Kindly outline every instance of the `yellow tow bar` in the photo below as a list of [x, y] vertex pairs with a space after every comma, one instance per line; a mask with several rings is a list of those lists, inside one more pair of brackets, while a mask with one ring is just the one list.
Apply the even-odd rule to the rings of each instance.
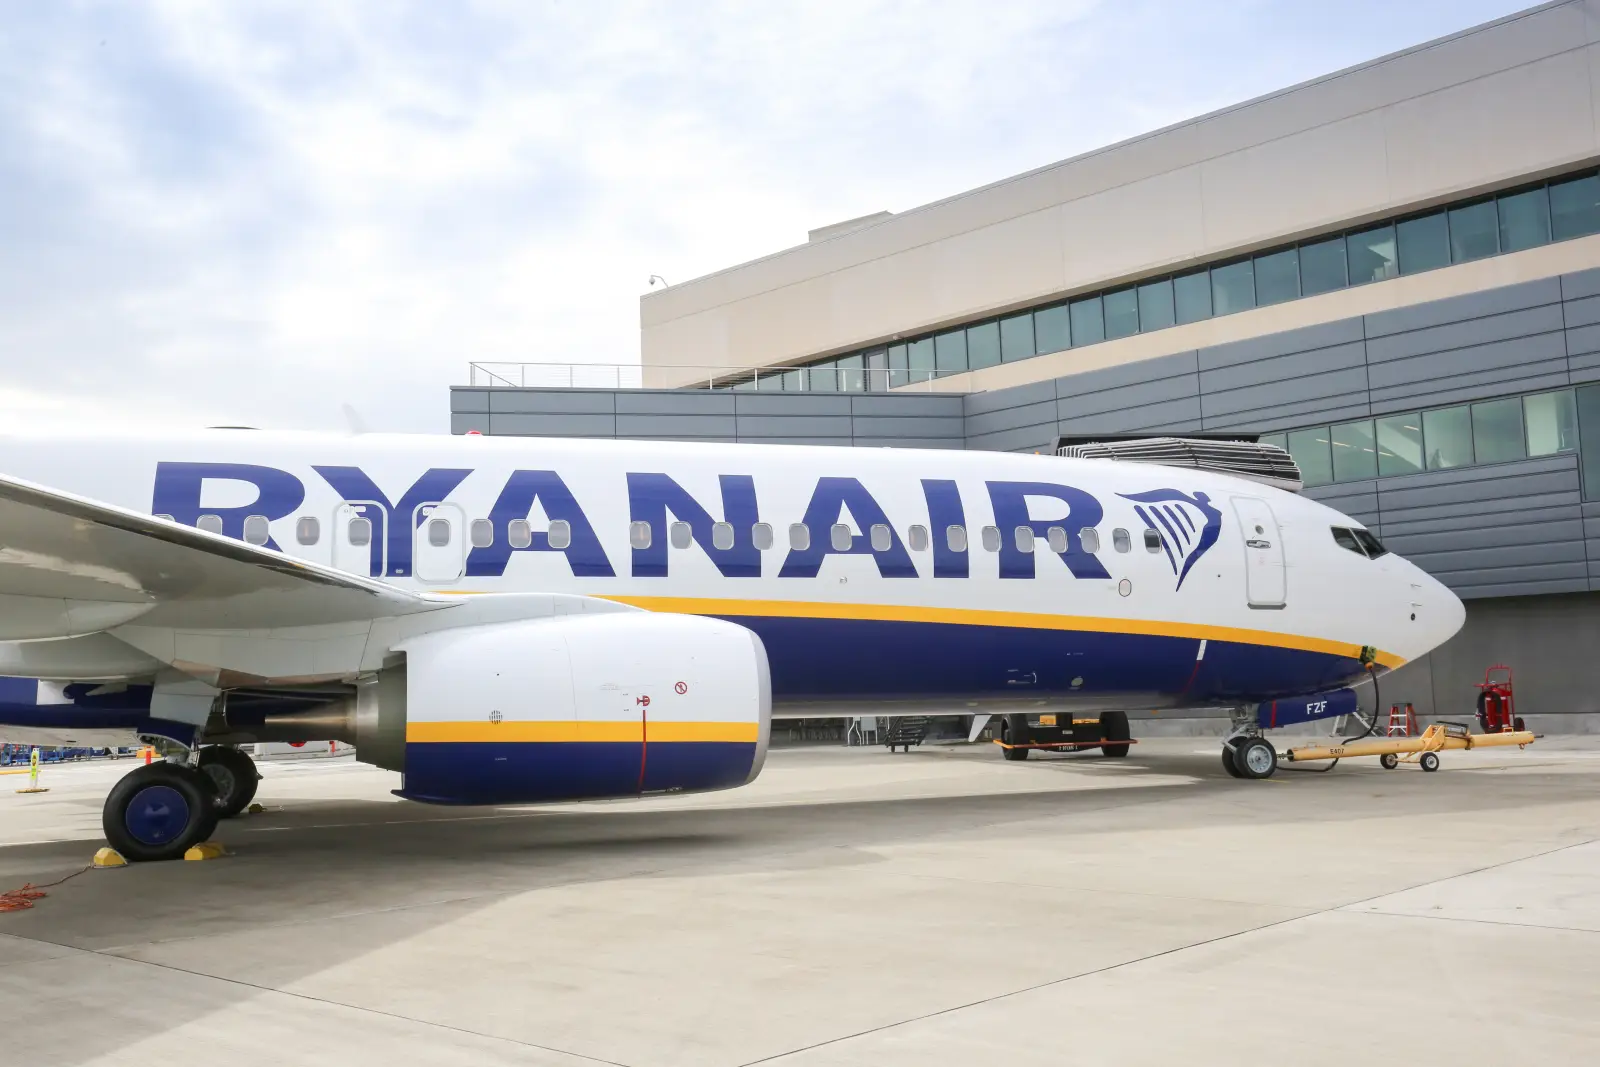
[[1537, 738], [1530, 730], [1472, 735], [1465, 725], [1454, 723], [1436, 723], [1429, 726], [1420, 736], [1355, 740], [1344, 744], [1328, 746], [1316, 745], [1292, 748], [1285, 752], [1284, 757], [1288, 762], [1304, 762], [1366, 756], [1379, 756], [1383, 767], [1392, 769], [1401, 762], [1419, 763], [1424, 771], [1436, 771], [1439, 766], [1438, 752], [1445, 750], [1468, 750], [1478, 748], [1512, 746], [1525, 747]]

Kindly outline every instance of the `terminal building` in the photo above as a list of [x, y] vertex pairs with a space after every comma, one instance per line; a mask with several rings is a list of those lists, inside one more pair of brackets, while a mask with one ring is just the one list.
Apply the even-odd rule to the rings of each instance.
[[1420, 715], [1469, 716], [1485, 666], [1513, 665], [1520, 710], [1553, 731], [1600, 724], [1600, 5], [1600, 2], [1562, 0], [925, 206], [815, 229], [806, 243], [641, 298], [642, 362], [633, 380], [584, 389], [580, 368], [558, 385], [545, 385], [550, 367], [473, 365], [471, 384], [451, 390], [452, 432], [1049, 451], [1062, 436], [1244, 432], [1286, 446], [1301, 468], [1308, 494], [1363, 520], [1388, 546], [1432, 572], [1467, 601], [1467, 625], [1456, 640], [1384, 682], [1383, 702], [1411, 701]]

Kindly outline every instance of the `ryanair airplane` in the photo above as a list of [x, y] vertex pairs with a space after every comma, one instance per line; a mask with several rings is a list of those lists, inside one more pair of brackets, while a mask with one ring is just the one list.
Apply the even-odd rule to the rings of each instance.
[[214, 429], [188, 435], [0, 440], [0, 741], [87, 745], [159, 739], [173, 756], [127, 774], [105, 801], [104, 833], [130, 860], [177, 857], [252, 799], [257, 776], [240, 743], [353, 742], [359, 759], [403, 774], [402, 797], [440, 804], [495, 804], [710, 790], [746, 784], [761, 771], [773, 715], [999, 714], [1016, 731], [1059, 710], [1125, 739], [1128, 709], [1233, 708], [1223, 763], [1238, 778], [1268, 777], [1277, 760], [1261, 729], [1354, 710], [1353, 684], [1430, 651], [1460, 629], [1464, 608], [1453, 594], [1341, 513], [1256, 478], [1154, 463], [978, 452], [476, 437], [329, 436]]

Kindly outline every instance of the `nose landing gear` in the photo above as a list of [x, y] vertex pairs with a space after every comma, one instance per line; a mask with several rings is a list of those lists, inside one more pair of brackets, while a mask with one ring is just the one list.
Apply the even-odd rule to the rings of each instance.
[[1243, 779], [1266, 779], [1274, 774], [1278, 765], [1278, 756], [1272, 743], [1260, 735], [1254, 709], [1238, 708], [1233, 712], [1231, 732], [1224, 742], [1221, 755], [1222, 766], [1230, 776]]

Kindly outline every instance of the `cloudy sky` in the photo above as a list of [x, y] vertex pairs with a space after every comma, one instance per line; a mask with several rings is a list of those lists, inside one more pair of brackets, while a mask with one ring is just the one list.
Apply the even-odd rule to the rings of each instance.
[[803, 242], [807, 229], [881, 209], [902, 210], [1519, 10], [1519, 0], [745, 0], [555, 0], [253, 3], [0, 0], [0, 418], [14, 431], [86, 421], [345, 429], [347, 403], [370, 429], [445, 432], [448, 385], [465, 383], [468, 360], [624, 363], [638, 361], [638, 299], [652, 273], [677, 282]]

